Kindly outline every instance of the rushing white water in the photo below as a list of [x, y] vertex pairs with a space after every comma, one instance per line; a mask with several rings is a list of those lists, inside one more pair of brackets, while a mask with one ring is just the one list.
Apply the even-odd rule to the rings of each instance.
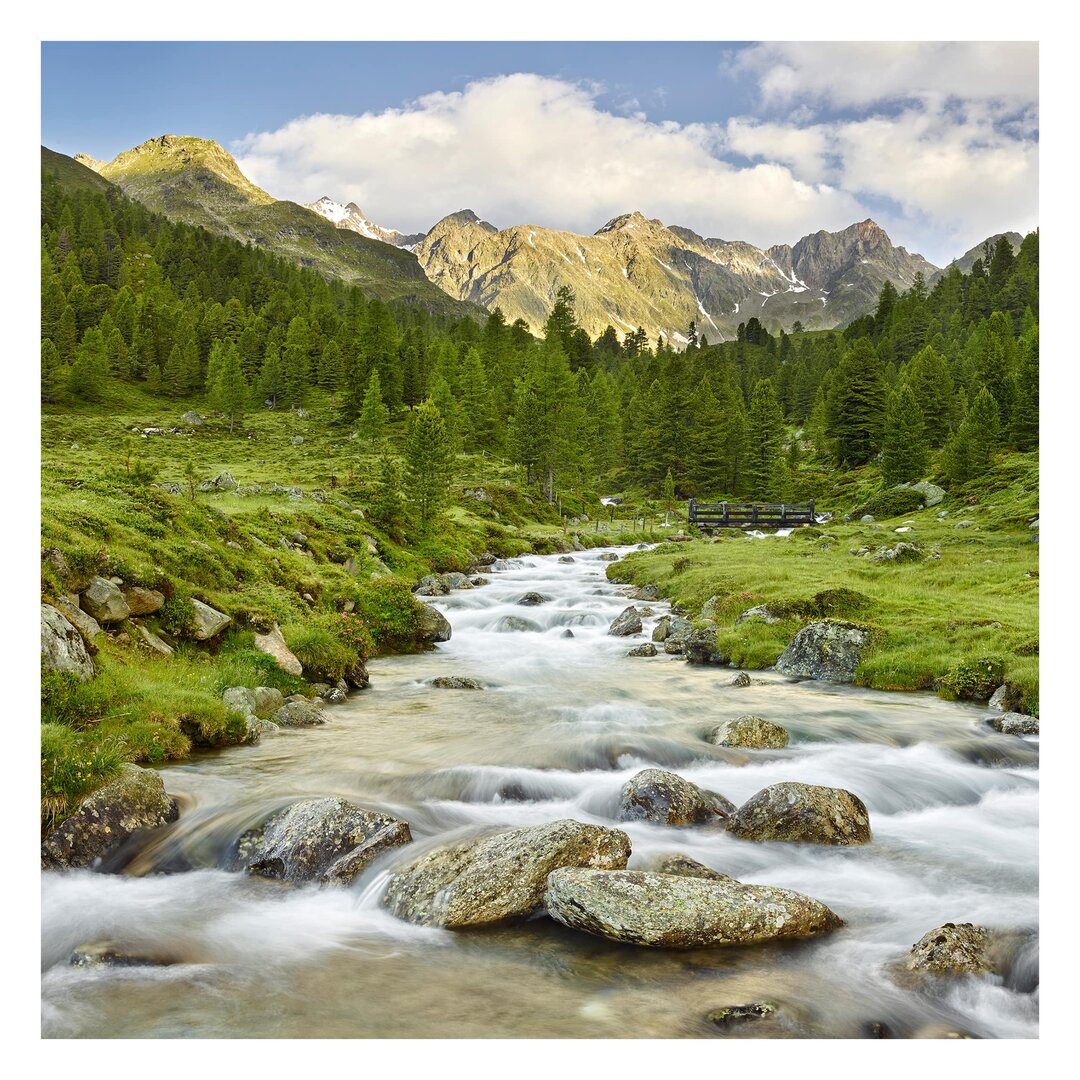
[[[372, 662], [372, 687], [332, 710], [326, 726], [265, 736], [260, 745], [212, 753], [162, 770], [167, 788], [181, 799], [182, 818], [134, 854], [123, 873], [50, 873], [43, 878], [43, 1033], [52, 1037], [316, 1036], [339, 1037], [710, 1037], [718, 1031], [703, 1018], [711, 1008], [764, 998], [780, 1003], [783, 1020], [757, 1034], [857, 1038], [883, 1022], [895, 1036], [959, 1030], [982, 1038], [1037, 1035], [1038, 740], [999, 735], [983, 723], [984, 711], [922, 694], [890, 694], [828, 684], [792, 683], [772, 672], [756, 673], [750, 687], [730, 688], [728, 669], [689, 666], [678, 657], [627, 658], [626, 651], [643, 638], [611, 638], [606, 628], [627, 603], [594, 550], [563, 564], [554, 556], [512, 560], [493, 567], [489, 586], [453, 593], [436, 602], [453, 624], [453, 639], [432, 653]], [[539, 917], [517, 926], [461, 934], [399, 922], [379, 906], [388, 868], [427, 845], [492, 826], [542, 823], [563, 817], [624, 828], [633, 841], [632, 867], [660, 852], [680, 851], [746, 881], [789, 887], [824, 901], [846, 920], [844, 929], [816, 941], [675, 953], [614, 945]], [[845, 787], [862, 797], [870, 812], [874, 841], [853, 849], [739, 841], [713, 825], [680, 829], [615, 821], [620, 787], [637, 771], [650, 765], [670, 769], [739, 803], [769, 784], [789, 780]], [[291, 888], [219, 869], [240, 832], [294, 798], [327, 793], [408, 819], [417, 844], [382, 857], [348, 889]], [[926, 931], [950, 920], [1018, 932], [1024, 941], [1007, 978], [970, 979], [920, 994], [897, 986], [884, 969]], [[702, 736], [720, 720], [747, 712], [785, 724], [792, 737], [784, 751], [741, 751], [712, 746]], [[167, 962], [161, 966], [78, 968], [67, 962], [76, 946], [106, 940], [125, 951]], [[486, 683], [483, 692], [435, 689], [427, 681], [438, 675], [468, 675]], [[668, 605], [647, 606], [644, 638]], [[508, 632], [505, 617], [527, 618], [536, 629]], [[541, 606], [518, 605], [527, 590], [550, 598]]]

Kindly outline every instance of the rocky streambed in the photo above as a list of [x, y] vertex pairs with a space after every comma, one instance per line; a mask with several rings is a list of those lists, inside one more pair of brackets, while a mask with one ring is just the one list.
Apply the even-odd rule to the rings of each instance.
[[[995, 730], [983, 708], [763, 672], [740, 676], [694, 645], [693, 628], [652, 594], [630, 596], [603, 576], [609, 551], [528, 558], [485, 567], [486, 584], [428, 597], [454, 629], [433, 653], [373, 661], [370, 688], [324, 710], [326, 724], [269, 730], [259, 741], [160, 770], [157, 818], [117, 817], [129, 838], [100, 863], [43, 876], [43, 1033], [48, 1037], [941, 1037], [1034, 1037], [1037, 1033], [1037, 738]], [[124, 782], [136, 794], [148, 785], [135, 776]], [[77, 827], [93, 831], [94, 807]]]

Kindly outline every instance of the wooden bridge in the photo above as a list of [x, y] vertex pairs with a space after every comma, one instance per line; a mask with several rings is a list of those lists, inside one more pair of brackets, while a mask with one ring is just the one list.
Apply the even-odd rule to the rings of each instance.
[[694, 499], [690, 499], [688, 505], [688, 523], [706, 529], [712, 529], [724, 527], [741, 528], [768, 527], [783, 528], [815, 524], [815, 500], [802, 504], [777, 504], [699, 503]]

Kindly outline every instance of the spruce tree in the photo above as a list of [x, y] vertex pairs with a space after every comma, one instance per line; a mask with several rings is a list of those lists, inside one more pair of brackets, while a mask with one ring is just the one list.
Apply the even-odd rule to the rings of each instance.
[[379, 458], [376, 473], [376, 494], [370, 505], [370, 518], [395, 540], [400, 539], [400, 531], [406, 520], [406, 503], [403, 490], [404, 482], [404, 471], [399, 460], [385, 451]]
[[862, 337], [846, 354], [834, 374], [832, 390], [829, 400], [829, 434], [834, 444], [839, 462], [851, 465], [861, 465], [871, 460], [880, 449], [887, 392], [885, 370], [870, 341]]
[[72, 365], [68, 384], [71, 393], [82, 400], [92, 402], [100, 400], [106, 389], [109, 374], [108, 359], [103, 335], [98, 328], [87, 329], [76, 351], [76, 355]]
[[449, 498], [449, 486], [454, 470], [454, 452], [442, 416], [430, 399], [419, 405], [411, 415], [405, 449], [405, 494], [417, 515], [420, 532], [427, 535]]
[[882, 450], [882, 475], [885, 482], [889, 486], [916, 481], [924, 475], [927, 466], [929, 454], [923, 417], [914, 393], [909, 386], [904, 385], [890, 395], [885, 417]]
[[319, 368], [321, 386], [330, 393], [332, 405], [336, 402], [336, 397], [344, 385], [344, 372], [340, 345], [336, 340], [330, 339], [325, 346]]
[[1025, 335], [1021, 345], [1021, 356], [1015, 377], [1014, 400], [1010, 434], [1011, 445], [1018, 450], [1029, 451], [1037, 448], [1039, 437], [1039, 366], [1038, 325], [1033, 325]]
[[361, 411], [357, 424], [360, 434], [370, 439], [373, 452], [382, 437], [389, 419], [389, 412], [383, 402], [379, 374], [378, 370], [373, 370], [371, 374], [365, 394]]
[[747, 453], [745, 472], [745, 484], [755, 500], [778, 500], [786, 497], [787, 473], [783, 451], [784, 419], [773, 382], [764, 378], [755, 387], [748, 414], [746, 431]]
[[977, 469], [981, 470], [988, 465], [995, 450], [999, 447], [1001, 439], [1001, 425], [998, 404], [988, 388], [983, 386], [972, 403], [962, 427], [966, 432], [971, 448], [973, 464]]
[[249, 389], [244, 379], [239, 352], [235, 342], [229, 342], [222, 350], [219, 363], [216, 369], [214, 386], [212, 392], [212, 400], [216, 408], [228, 417], [230, 434], [234, 431], [234, 424], [244, 416], [249, 396]]
[[955, 406], [953, 381], [944, 358], [933, 347], [928, 345], [917, 353], [904, 368], [902, 374], [903, 381], [910, 387], [923, 415], [928, 446], [938, 447], [944, 443], [951, 429]]

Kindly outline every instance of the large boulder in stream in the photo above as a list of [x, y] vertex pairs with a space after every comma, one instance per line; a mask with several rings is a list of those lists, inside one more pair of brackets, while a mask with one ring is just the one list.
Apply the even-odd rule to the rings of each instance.
[[421, 643], [431, 644], [449, 641], [452, 635], [452, 626], [441, 612], [427, 604], [420, 604], [421, 609], [418, 614], [416, 640]]
[[82, 634], [55, 607], [41, 603], [41, 657], [43, 668], [47, 671], [73, 675], [83, 682], [94, 676], [94, 666]]
[[784, 727], [757, 716], [746, 714], [731, 720], [724, 721], [712, 731], [709, 741], [719, 746], [760, 749], [779, 749], [787, 746], [789, 739], [789, 732]]
[[730, 657], [724, 655], [719, 649], [717, 643], [717, 625], [711, 622], [704, 622], [693, 626], [682, 640], [682, 652], [688, 663], [700, 665], [708, 664], [725, 665], [730, 664]]
[[992, 973], [996, 968], [991, 954], [992, 934], [986, 927], [968, 923], [947, 923], [928, 932], [913, 945], [903, 960], [892, 966], [892, 974], [902, 982], [911, 982], [926, 976], [955, 976]]
[[852, 793], [843, 789], [790, 782], [770, 786], [757, 793], [735, 811], [728, 820], [727, 829], [731, 835], [748, 840], [773, 840], [840, 845], [862, 844], [871, 840], [871, 832], [867, 810], [862, 800]]
[[1005, 734], [1016, 735], [1039, 735], [1039, 718], [1015, 712], [1006, 712], [991, 715], [988, 722], [991, 727]]
[[383, 899], [387, 907], [400, 918], [417, 923], [455, 928], [486, 925], [529, 916], [541, 907], [549, 873], [563, 867], [586, 867], [607, 870], [625, 868], [631, 850], [629, 838], [621, 831], [565, 819], [546, 824], [505, 830], [436, 848], [392, 873]]
[[378, 854], [412, 841], [409, 824], [392, 815], [359, 807], [341, 798], [328, 797], [302, 800], [276, 813], [260, 827], [247, 831], [240, 837], [233, 867], [256, 875], [297, 882], [318, 881], [323, 884], [349, 884]]
[[814, 623], [800, 629], [776, 662], [776, 670], [784, 675], [809, 679], [848, 683], [854, 680], [855, 671], [864, 651], [870, 643], [870, 634], [864, 628], [847, 623], [826, 621]]
[[297, 700], [289, 699], [269, 717], [273, 723], [281, 727], [301, 727], [321, 725], [327, 721], [322, 706], [313, 701], [303, 699]]
[[722, 796], [705, 790], [675, 774], [661, 769], [651, 768], [638, 772], [621, 789], [618, 816], [622, 821], [645, 821], [668, 825], [679, 826], [703, 823], [725, 817], [735, 809], [734, 805]]
[[125, 763], [118, 775], [85, 799], [74, 813], [46, 838], [42, 845], [42, 869], [93, 867], [105, 856], [120, 846], [136, 831], [163, 826], [177, 819], [179, 812], [176, 801], [167, 794], [161, 776], [155, 771]]
[[808, 938], [842, 926], [844, 922], [825, 905], [801, 894], [781, 888], [633, 870], [612, 871], [566, 868], [554, 871], [549, 878], [543, 902], [549, 914], [564, 925], [612, 940], [641, 946], [678, 949], [763, 942], [781, 938]]
[[631, 605], [625, 608], [611, 623], [607, 632], [613, 636], [630, 636], [641, 632], [642, 628], [641, 614], [635, 606]]

